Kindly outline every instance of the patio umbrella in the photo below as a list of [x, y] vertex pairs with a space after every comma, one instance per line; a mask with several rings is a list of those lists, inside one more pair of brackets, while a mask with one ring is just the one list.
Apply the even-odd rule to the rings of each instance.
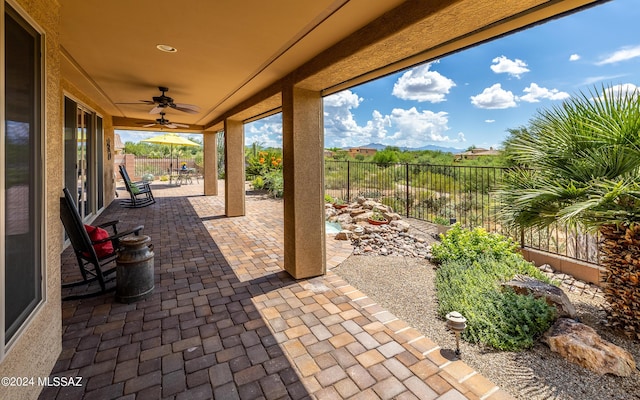
[[173, 145], [184, 146], [199, 146], [201, 145], [190, 140], [176, 134], [170, 133], [165, 134], [146, 139], [141, 140], [142, 142], [146, 142], [150, 143], [170, 145], [170, 167], [169, 171], [171, 174], [172, 168], [172, 159]]

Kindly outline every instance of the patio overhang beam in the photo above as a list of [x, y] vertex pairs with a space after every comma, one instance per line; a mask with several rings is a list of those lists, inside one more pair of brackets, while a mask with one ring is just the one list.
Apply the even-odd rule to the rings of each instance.
[[487, 0], [442, 0], [426, 2], [416, 0], [406, 2], [329, 48], [321, 52], [287, 76], [225, 111], [204, 126], [206, 130], [221, 130], [225, 119], [254, 120], [282, 106], [281, 92], [285, 86], [294, 86], [320, 92], [325, 96], [409, 68], [418, 64], [431, 61], [473, 46], [594, 5], [611, 0], [523, 0], [516, 2], [499, 2]]

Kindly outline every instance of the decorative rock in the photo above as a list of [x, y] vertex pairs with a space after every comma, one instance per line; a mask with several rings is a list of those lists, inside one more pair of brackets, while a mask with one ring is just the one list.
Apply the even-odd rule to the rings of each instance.
[[404, 221], [400, 220], [391, 220], [390, 224], [389, 224], [392, 228], [395, 227], [399, 228], [401, 232], [406, 232], [409, 230], [410, 226], [410, 224]]
[[[359, 197], [344, 209], [336, 209], [331, 203], [325, 212], [329, 221], [340, 223], [343, 230], [334, 237], [338, 240], [350, 240], [354, 246], [353, 254], [418, 257], [426, 259], [430, 257], [430, 250], [425, 250], [427, 239], [414, 237], [408, 233], [411, 226], [408, 222], [402, 220], [401, 216], [393, 211], [391, 207], [364, 197]], [[368, 218], [373, 214], [373, 210], [379, 210], [391, 223], [383, 225], [373, 225], [368, 222]]]
[[330, 219], [331, 222], [336, 222], [340, 223], [341, 226], [345, 226], [353, 223], [354, 221], [352, 217], [348, 214], [340, 214]]
[[335, 240], [350, 240], [352, 235], [352, 232], [348, 230], [342, 230], [335, 235]]
[[556, 352], [569, 361], [582, 366], [592, 371], [602, 375], [609, 373], [614, 375], [628, 377], [633, 373], [636, 365], [632, 355], [623, 349], [601, 338], [593, 328], [566, 318], [561, 318], [543, 335], [543, 341], [549, 346], [552, 351]]
[[539, 267], [538, 268], [543, 272], [554, 272], [552, 267], [548, 264], [544, 264]]
[[370, 211], [366, 211], [366, 212], [359, 214], [354, 217], [353, 216], [353, 221], [357, 223], [358, 222], [367, 222], [369, 217], [370, 218], [373, 214], [374, 213]]
[[361, 204], [362, 208], [370, 210], [373, 210], [376, 205], [381, 204], [371, 200], [367, 200], [362, 203]]
[[399, 220], [401, 219], [401, 216], [399, 214], [392, 212], [382, 212], [382, 214], [386, 219], [390, 221]]
[[338, 210], [332, 207], [328, 208], [325, 208], [325, 218], [328, 219], [337, 215], [338, 215]]
[[510, 281], [503, 283], [503, 286], [511, 287], [516, 293], [524, 295], [530, 294], [537, 298], [544, 298], [549, 305], [553, 306], [557, 309], [559, 317], [566, 317], [575, 318], [577, 314], [574, 306], [561, 288], [557, 287], [527, 276], [521, 275], [517, 275]]
[[351, 216], [351, 217], [355, 217], [358, 215], [368, 212], [368, 211], [362, 208], [354, 208], [349, 211]]

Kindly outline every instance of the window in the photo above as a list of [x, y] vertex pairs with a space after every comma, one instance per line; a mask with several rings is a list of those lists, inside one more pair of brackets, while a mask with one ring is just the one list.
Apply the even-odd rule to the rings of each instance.
[[3, 349], [13, 339], [42, 299], [43, 293], [42, 211], [43, 171], [41, 155], [42, 132], [41, 125], [41, 35], [13, 9], [5, 3], [4, 20], [4, 94], [5, 102], [2, 135], [0, 142], [0, 159], [3, 165], [4, 183], [0, 197], [3, 244], [0, 265], [4, 273], [4, 279], [2, 283], [3, 305], [4, 325], [1, 329], [4, 337]]

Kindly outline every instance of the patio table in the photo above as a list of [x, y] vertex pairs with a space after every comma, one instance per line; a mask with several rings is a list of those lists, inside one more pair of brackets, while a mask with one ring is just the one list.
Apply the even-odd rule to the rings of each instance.
[[188, 184], [193, 184], [193, 177], [195, 174], [195, 168], [188, 168], [184, 169], [180, 168], [178, 169], [174, 169], [171, 174], [169, 183], [171, 184], [175, 180], [175, 185]]

